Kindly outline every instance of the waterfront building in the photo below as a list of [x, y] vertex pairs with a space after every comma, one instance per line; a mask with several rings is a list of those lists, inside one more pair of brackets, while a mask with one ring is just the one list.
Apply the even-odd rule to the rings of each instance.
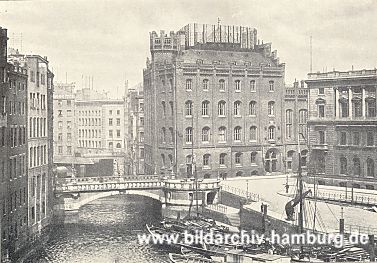
[[50, 223], [52, 216], [53, 203], [52, 202], [53, 181], [52, 164], [52, 156], [53, 150], [52, 139], [53, 135], [52, 124], [48, 122], [52, 120], [52, 105], [53, 79], [54, 75], [49, 69], [49, 64], [47, 57], [43, 57], [38, 55], [24, 55], [20, 54], [15, 50], [11, 50], [8, 56], [8, 60], [23, 66], [27, 69], [28, 82], [27, 80], [27, 127], [26, 138], [28, 150], [27, 166], [28, 188], [28, 219], [29, 236], [30, 240], [35, 240]]
[[127, 143], [127, 109], [125, 97], [121, 99], [111, 99], [105, 94], [99, 93], [93, 90], [84, 89], [77, 92], [75, 104], [76, 109], [77, 141], [77, 151], [80, 156], [88, 158], [97, 164], [100, 160], [113, 160], [113, 171], [106, 171], [105, 176], [111, 176], [115, 174], [124, 176], [125, 175]]
[[53, 121], [55, 129], [54, 130], [54, 155], [58, 160], [64, 157], [74, 157], [77, 150], [77, 145], [76, 147], [77, 140], [76, 135], [77, 131], [75, 123], [75, 93], [74, 95], [75, 83], [56, 83], [54, 86], [54, 97], [53, 101], [54, 107], [54, 119]]
[[[272, 174], [286, 171], [290, 161], [286, 157], [287, 151], [296, 151], [297, 144], [295, 131], [291, 130], [291, 137], [285, 138], [285, 102], [291, 105], [300, 101], [295, 93], [292, 98], [286, 97], [286, 90], [284, 82], [285, 66], [277, 57], [277, 52], [271, 50], [271, 43], [264, 43], [257, 39], [257, 30], [251, 27], [190, 24], [178, 31], [167, 34], [163, 31], [150, 33], [150, 42], [151, 60], [148, 59], [143, 74], [144, 78], [145, 120], [145, 170], [147, 174], [156, 173], [165, 175], [176, 174], [181, 178], [191, 175], [192, 154], [195, 158], [196, 169], [200, 177], [208, 178]], [[285, 143], [291, 145], [285, 148]]]
[[308, 181], [314, 182], [314, 177], [320, 185], [334, 185], [347, 188], [377, 189], [377, 148], [377, 127], [376, 104], [377, 70], [354, 70], [342, 72], [336, 71], [321, 73], [309, 73], [306, 81], [309, 91], [309, 117], [308, 121], [309, 133], [310, 164]]
[[144, 101], [143, 88], [141, 84], [140, 84], [132, 88], [128, 89], [127, 95], [128, 115], [128, 157], [130, 166], [127, 174], [144, 174]]

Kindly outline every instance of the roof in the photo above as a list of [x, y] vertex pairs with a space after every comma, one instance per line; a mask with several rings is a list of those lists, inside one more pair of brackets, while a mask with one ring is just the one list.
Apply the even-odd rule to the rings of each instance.
[[90, 158], [83, 157], [65, 156], [54, 156], [54, 163], [57, 164], [79, 164], [83, 165], [94, 164], [93, 160]]

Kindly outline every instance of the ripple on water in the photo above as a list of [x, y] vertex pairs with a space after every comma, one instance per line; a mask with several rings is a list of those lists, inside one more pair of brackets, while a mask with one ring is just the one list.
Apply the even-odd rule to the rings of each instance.
[[145, 224], [150, 224], [157, 223], [161, 218], [161, 213], [159, 204], [147, 198], [122, 195], [103, 198], [97, 200], [80, 209], [79, 222], [76, 224], [60, 226], [54, 230], [54, 234], [47, 243], [44, 249], [37, 251], [27, 262], [33, 262], [43, 263], [47, 262], [62, 263], [128, 263], [139, 263], [150, 262], [163, 263], [168, 262], [168, 251], [157, 247], [146, 245], [139, 245], [137, 241], [137, 234], [142, 234], [145, 230]]

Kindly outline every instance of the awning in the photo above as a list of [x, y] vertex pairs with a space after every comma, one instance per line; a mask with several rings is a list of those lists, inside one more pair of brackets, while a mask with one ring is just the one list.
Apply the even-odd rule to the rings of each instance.
[[54, 156], [54, 161], [53, 159], [54, 164], [70, 164], [85, 165], [94, 164], [93, 160], [90, 158], [83, 157], [65, 156]]

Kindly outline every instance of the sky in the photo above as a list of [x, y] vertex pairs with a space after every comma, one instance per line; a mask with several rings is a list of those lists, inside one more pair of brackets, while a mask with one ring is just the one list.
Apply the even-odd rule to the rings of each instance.
[[211, 24], [217, 24], [218, 17], [223, 25], [238, 25], [254, 27], [258, 30], [258, 39], [272, 43], [272, 50], [276, 49], [281, 62], [286, 63], [285, 83], [292, 84], [295, 79], [305, 79], [310, 69], [310, 35], [312, 38], [313, 72], [338, 70], [365, 69], [375, 68], [377, 63], [377, 1], [371, 0], [295, 0], [144, 0], [132, 1], [86, 0], [45, 0], [43, 1], [0, 1], [0, 26], [8, 29], [8, 46], [18, 48], [25, 54], [36, 54], [47, 57], [55, 75], [55, 80], [59, 82], [75, 82], [77, 87], [85, 86], [85, 81], [89, 76], [93, 77], [94, 89], [109, 91], [112, 97], [120, 97], [124, 92], [124, 83], [127, 78], [131, 87], [142, 81], [142, 71], [145, 66], [146, 58], [150, 57], [149, 46], [149, 31], [176, 31], [191, 22]]

